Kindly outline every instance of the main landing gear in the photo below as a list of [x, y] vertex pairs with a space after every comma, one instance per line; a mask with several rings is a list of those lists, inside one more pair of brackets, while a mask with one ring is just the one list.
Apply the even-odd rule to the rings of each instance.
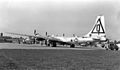
[[57, 46], [56, 42], [52, 42], [52, 47], [56, 47]]
[[70, 47], [71, 48], [75, 48], [75, 44], [71, 44]]

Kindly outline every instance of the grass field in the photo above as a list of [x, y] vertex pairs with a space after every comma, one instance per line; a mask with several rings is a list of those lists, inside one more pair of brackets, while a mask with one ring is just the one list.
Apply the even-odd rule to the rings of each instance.
[[97, 50], [63, 50], [47, 49], [1, 49], [0, 52], [0, 70], [120, 70], [120, 51], [113, 51]]
[[[32, 45], [26, 45], [8, 44], [0, 44], [0, 70], [120, 70], [120, 51], [107, 51], [102, 49], [86, 50], [85, 50], [81, 48], [75, 48], [79, 50], [77, 50], [68, 48], [69, 49], [60, 47], [59, 48], [53, 49], [49, 47], [45, 47]], [[8, 49], [2, 49], [4, 48], [10, 48]], [[44, 48], [48, 48], [49, 49], [44, 49]], [[32, 49], [35, 48], [37, 49]]]

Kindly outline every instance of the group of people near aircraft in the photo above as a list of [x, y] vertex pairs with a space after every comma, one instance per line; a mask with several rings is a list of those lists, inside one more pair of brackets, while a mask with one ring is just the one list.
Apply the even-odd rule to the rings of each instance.
[[25, 36], [30, 37], [28, 38], [35, 41], [33, 42], [40, 41], [44, 41], [47, 46], [50, 46], [55, 47], [59, 44], [64, 45], [70, 45], [71, 48], [73, 48], [77, 45], [83, 46], [84, 44], [84, 46], [91, 45], [96, 45], [97, 43], [101, 43], [100, 44], [107, 41], [109, 39], [106, 38], [105, 29], [105, 25], [104, 16], [100, 15], [102, 16], [97, 16], [97, 18], [93, 27], [89, 33], [81, 37], [76, 36], [72, 37], [58, 36], [51, 35], [47, 35], [47, 31], [46, 34], [46, 36], [43, 36], [36, 32], [36, 30], [34, 30], [34, 35], [28, 35], [24, 34], [14, 33], [7, 32], [7, 33], [15, 35]]

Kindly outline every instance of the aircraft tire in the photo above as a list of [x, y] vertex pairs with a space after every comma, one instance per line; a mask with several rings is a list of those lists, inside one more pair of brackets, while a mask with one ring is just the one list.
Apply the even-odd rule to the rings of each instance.
[[75, 46], [76, 45], [72, 44], [71, 43], [70, 48], [75, 48]]
[[110, 50], [114, 50], [113, 46], [112, 48], [111, 46]]
[[47, 46], [50, 46], [50, 44], [47, 44]]
[[120, 49], [117, 47], [115, 47], [116, 52], [118, 50]]
[[108, 47], [105, 47], [106, 50], [108, 50]]
[[103, 48], [106, 46], [104, 45], [100, 46]]
[[54, 43], [53, 42], [52, 47], [56, 47], [57, 45], [58, 44]]
[[108, 48], [105, 49], [108, 50]]
[[116, 51], [120, 49], [119, 48], [116, 44], [114, 47], [114, 48]]

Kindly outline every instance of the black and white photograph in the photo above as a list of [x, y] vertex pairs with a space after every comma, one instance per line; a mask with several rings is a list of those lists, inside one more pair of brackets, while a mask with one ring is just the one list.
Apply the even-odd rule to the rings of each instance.
[[120, 70], [120, 0], [0, 0], [0, 70]]

